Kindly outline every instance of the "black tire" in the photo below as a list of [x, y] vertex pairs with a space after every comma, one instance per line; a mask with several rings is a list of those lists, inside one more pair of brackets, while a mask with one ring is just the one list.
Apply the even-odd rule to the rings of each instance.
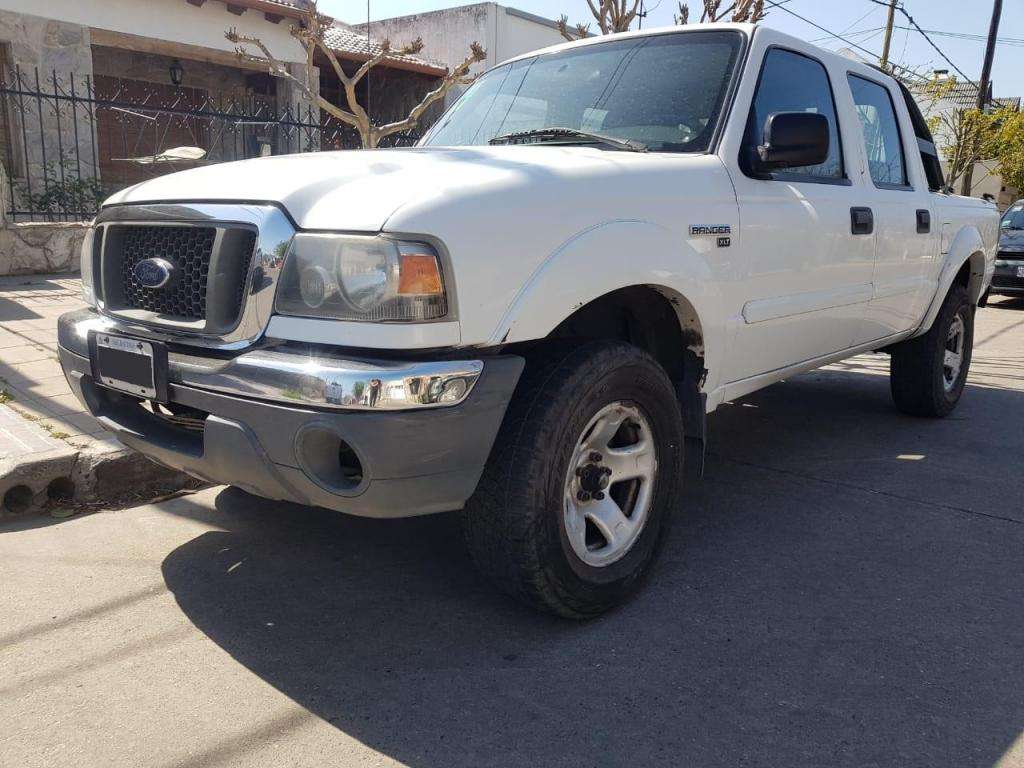
[[[674, 388], [662, 367], [646, 352], [623, 342], [591, 342], [567, 348], [545, 349], [530, 356], [477, 489], [463, 513], [465, 540], [477, 566], [498, 588], [533, 607], [573, 619], [584, 619], [600, 615], [633, 593], [657, 555], [679, 497], [683, 472], [683, 421]], [[647, 518], [631, 547], [618, 560], [602, 567], [592, 567], [576, 556], [566, 534], [563, 514], [569, 465], [582, 433], [596, 413], [607, 405], [623, 401], [645, 415], [656, 453], [657, 467]]]
[[[950, 290], [930, 330], [922, 336], [901, 343], [892, 348], [890, 370], [891, 392], [897, 408], [906, 414], [925, 417], [945, 417], [953, 411], [961, 398], [969, 370], [973, 348], [974, 308], [970, 302], [967, 290], [963, 286], [954, 285]], [[958, 319], [963, 325], [962, 360], [958, 374], [948, 385], [944, 361], [950, 329]]]

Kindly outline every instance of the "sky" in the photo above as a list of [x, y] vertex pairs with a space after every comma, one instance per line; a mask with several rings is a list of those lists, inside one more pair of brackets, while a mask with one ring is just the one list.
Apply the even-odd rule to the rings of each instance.
[[[770, 10], [765, 23], [801, 38], [832, 49], [851, 47], [850, 43], [830, 36], [829, 32], [838, 34], [876, 55], [881, 52], [887, 9], [873, 0], [768, 0], [781, 6]], [[992, 0], [898, 0], [901, 5], [950, 60], [975, 82], [979, 79], [992, 8]], [[1024, 96], [1024, 0], [1005, 0], [999, 36], [1007, 39], [997, 45], [992, 77], [996, 96]], [[906, 16], [897, 13], [890, 55], [893, 61], [926, 73], [938, 68], [954, 70], [918, 31], [910, 31]], [[501, 4], [554, 19], [565, 13], [572, 23], [590, 20], [585, 0], [507, 0]], [[369, 0], [371, 18], [376, 19], [417, 13], [468, 4], [454, 0]], [[321, 10], [349, 23], [366, 22], [368, 0], [318, 0]], [[643, 0], [648, 13], [643, 26], [662, 26], [672, 24], [678, 0]], [[690, 0], [691, 18], [698, 17], [701, 0]], [[824, 32], [792, 14], [797, 14], [829, 31]], [[949, 35], [975, 35], [982, 39], [954, 37]], [[864, 51], [857, 52], [868, 59]]]

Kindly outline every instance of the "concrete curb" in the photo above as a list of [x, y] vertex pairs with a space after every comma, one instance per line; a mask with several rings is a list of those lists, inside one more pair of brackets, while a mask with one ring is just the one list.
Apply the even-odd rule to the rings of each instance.
[[49, 507], [70, 508], [87, 505], [115, 506], [126, 501], [142, 501], [185, 488], [196, 488], [200, 483], [192, 477], [156, 464], [134, 450], [125, 447], [102, 444], [79, 449], [70, 446], [19, 458], [0, 459], [0, 518], [11, 515], [35, 513]]

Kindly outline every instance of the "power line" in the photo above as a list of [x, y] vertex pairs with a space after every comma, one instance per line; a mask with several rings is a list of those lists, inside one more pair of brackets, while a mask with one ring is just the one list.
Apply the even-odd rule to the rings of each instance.
[[[903, 15], [914, 29], [922, 35], [929, 44], [939, 55], [944, 60], [959, 74], [968, 82], [974, 85], [978, 85], [955, 64], [916, 22], [902, 4], [896, 7]], [[870, 2], [888, 7], [889, 4], [880, 0], [869, 0]]]
[[840, 34], [834, 32], [787, 8], [783, 7], [781, 3], [774, 0], [766, 0], [766, 3], [772, 8], [776, 8], [783, 11], [808, 24], [826, 33], [832, 38], [836, 38], [845, 42], [857, 49], [877, 59], [878, 55], [871, 51], [844, 37]]
[[[868, 37], [863, 39], [867, 40], [886, 28], [884, 26], [880, 26], [851, 32], [845, 30], [842, 34], [852, 37], [859, 37], [864, 35], [868, 35]], [[814, 44], [835, 38], [835, 35], [828, 35], [809, 40], [809, 42]]]
[[[765, 0], [770, 7], [779, 9], [812, 26], [824, 32], [833, 38], [841, 40], [861, 52], [866, 54], [876, 60], [880, 60], [880, 55], [833, 31], [787, 8], [782, 7], [781, 3], [774, 0]], [[915, 77], [923, 81], [928, 79], [904, 66], [892, 65], [896, 68], [901, 70], [910, 76]], [[872, 2], [879, 2], [879, 0], [872, 0]]]
[[[987, 41], [987, 36], [978, 34], [953, 32], [939, 30], [925, 29], [924, 32], [932, 35], [948, 37], [958, 39], [983, 42]], [[1024, 46], [1024, 38], [1000, 37], [996, 39], [998, 43], [1017, 47]], [[916, 31], [911, 27], [897, 25], [895, 28], [903, 30]]]

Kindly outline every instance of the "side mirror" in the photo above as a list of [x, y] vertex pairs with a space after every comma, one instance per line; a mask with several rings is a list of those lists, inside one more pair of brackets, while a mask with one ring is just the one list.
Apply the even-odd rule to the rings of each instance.
[[821, 114], [805, 112], [782, 112], [770, 114], [767, 118], [763, 130], [762, 144], [756, 148], [760, 168], [766, 170], [817, 165], [824, 162], [828, 156], [830, 141], [828, 120]]

